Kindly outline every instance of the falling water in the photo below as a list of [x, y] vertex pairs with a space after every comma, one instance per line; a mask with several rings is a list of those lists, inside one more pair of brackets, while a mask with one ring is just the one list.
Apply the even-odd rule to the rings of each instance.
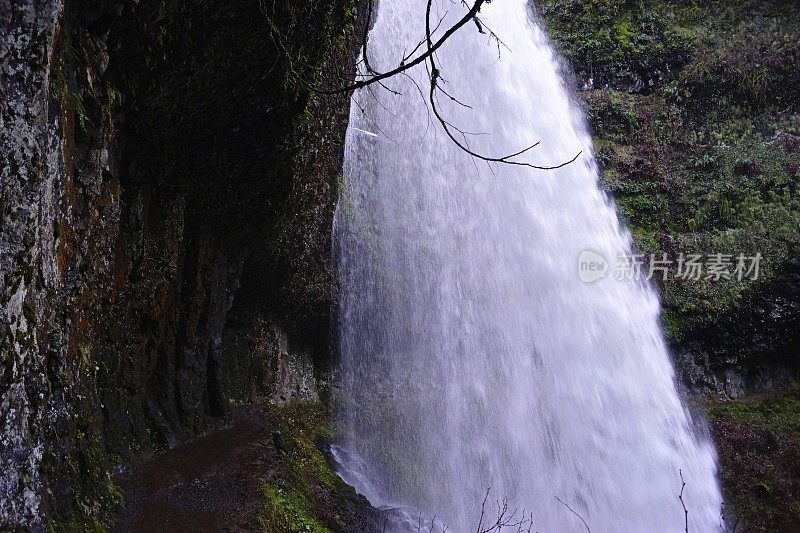
[[[531, 510], [537, 531], [581, 531], [585, 526], [556, 497], [566, 503], [596, 531], [683, 531], [684, 513], [678, 498], [681, 470], [687, 483], [684, 494], [691, 531], [712, 531], [720, 529], [720, 503], [713, 446], [699, 434], [677, 391], [669, 356], [659, 325], [659, 301], [648, 285], [611, 276], [586, 284], [578, 277], [578, 256], [586, 249], [611, 259], [631, 251], [630, 235], [620, 224], [612, 204], [600, 190], [589, 137], [559, 78], [557, 62], [523, 0], [496, 0], [482, 9], [483, 34], [472, 24], [463, 28], [436, 53], [446, 91], [460, 102], [439, 96], [443, 116], [466, 133], [455, 133], [475, 150], [488, 155], [507, 155], [540, 140], [541, 144], [518, 159], [541, 165], [558, 164], [583, 152], [576, 162], [552, 172], [473, 159], [447, 138], [423, 99], [429, 83], [423, 66], [386, 83], [399, 96], [377, 85], [354, 94], [347, 144], [343, 193], [337, 209], [335, 229], [341, 276], [339, 331], [341, 374], [339, 415], [341, 475], [375, 504], [413, 509], [423, 517], [437, 516], [455, 532], [474, 531], [488, 486], [491, 501], [507, 497], [510, 507]], [[424, 35], [425, 0], [381, 0], [369, 41], [369, 63], [378, 70], [393, 67]], [[465, 13], [459, 2], [434, 1], [434, 22], [444, 15], [443, 29]]]

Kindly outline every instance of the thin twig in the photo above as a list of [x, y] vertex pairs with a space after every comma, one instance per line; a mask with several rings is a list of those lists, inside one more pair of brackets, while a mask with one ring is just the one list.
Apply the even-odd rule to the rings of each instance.
[[[314, 87], [312, 83], [308, 86], [315, 92], [331, 95], [344, 93], [356, 90], [366, 86], [391, 77], [396, 75], [424, 62], [430, 57], [457, 31], [475, 17], [480, 10], [481, 6], [489, 0], [476, 0], [474, 4], [464, 16], [452, 26], [446, 30], [442, 36], [434, 42], [432, 39], [429, 17], [427, 23], [426, 39], [428, 43], [426, 51], [409, 62], [400, 65], [388, 71], [376, 74], [367, 79], [356, 82], [347, 86], [331, 90]], [[428, 16], [430, 13], [430, 9], [428, 9]]]
[[574, 515], [579, 518], [589, 533], [591, 533], [591, 530], [589, 526], [582, 516], [574, 510], [566, 503], [557, 496], [556, 495], [555, 499], [564, 506]]
[[434, 115], [439, 121], [448, 137], [463, 151], [476, 158], [486, 161], [533, 168], [541, 170], [554, 170], [572, 163], [583, 153], [579, 151], [572, 159], [561, 164], [549, 166], [536, 165], [527, 162], [514, 160], [514, 158], [525, 153], [538, 145], [539, 141], [518, 151], [508, 155], [497, 157], [479, 154], [457, 139], [451, 130], [451, 125], [440, 113], [436, 100], [436, 90], [442, 91], [438, 84], [442, 74], [437, 66], [433, 48], [434, 44], [431, 33], [431, 20], [432, 0], [428, 0], [427, 4], [425, 21], [426, 25], [426, 34], [428, 46], [428, 56], [430, 83], [429, 101]]
[[679, 473], [681, 481], [681, 489], [678, 498], [680, 501], [684, 511], [685, 515], [685, 533], [688, 533], [688, 512], [683, 498], [683, 494], [686, 483], [683, 477], [682, 472], [679, 468]]
[[[532, 168], [540, 170], [553, 170], [561, 168], [577, 160], [582, 150], [569, 160], [555, 165], [538, 165], [515, 159], [539, 145], [538, 141], [511, 154], [500, 156], [490, 156], [479, 153], [470, 148], [466, 138], [469, 133], [455, 126], [443, 116], [437, 104], [437, 94], [442, 93], [450, 100], [465, 108], [472, 109], [472, 107], [464, 103], [443, 88], [442, 84], [446, 82], [437, 66], [438, 58], [437, 51], [450, 37], [471, 20], [475, 23], [480, 33], [487, 34], [497, 42], [499, 55], [501, 46], [508, 48], [492, 30], [478, 17], [481, 7], [492, 0], [477, 0], [470, 6], [466, 0], [460, 0], [461, 4], [468, 8], [466, 13], [454, 24], [447, 29], [437, 40], [433, 37], [448, 13], [443, 14], [434, 28], [431, 23], [432, 0], [427, 1], [425, 20], [425, 37], [408, 55], [404, 55], [400, 64], [391, 70], [379, 72], [370, 64], [368, 54], [368, 37], [373, 14], [373, 0], [367, 0], [367, 14], [361, 39], [363, 71], [357, 72], [355, 82], [336, 89], [325, 89], [308, 80], [305, 75], [295, 68], [295, 63], [309, 69], [303, 62], [294, 60], [288, 48], [279, 35], [275, 23], [267, 16], [276, 46], [286, 55], [290, 74], [310, 91], [325, 95], [333, 95], [351, 92], [377, 83], [395, 96], [402, 93], [386, 86], [382, 81], [400, 74], [412, 79], [406, 71], [420, 64], [425, 64], [429, 77], [430, 89], [427, 99], [430, 105], [428, 121], [432, 112], [441, 125], [445, 133], [456, 146], [474, 158], [491, 163], [499, 163]], [[411, 58], [424, 44], [426, 49], [421, 53]], [[458, 140], [455, 131], [464, 137], [464, 141]], [[419, 86], [414, 82], [421, 95]], [[376, 100], [376, 95], [370, 91]]]

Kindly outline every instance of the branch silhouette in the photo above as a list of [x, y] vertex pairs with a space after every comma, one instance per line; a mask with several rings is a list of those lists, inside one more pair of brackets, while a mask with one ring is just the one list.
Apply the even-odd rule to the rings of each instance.
[[683, 497], [684, 489], [686, 485], [682, 474], [682, 470], [679, 469], [679, 474], [681, 482], [681, 488], [678, 497], [682, 506], [684, 511], [685, 523], [685, 533], [688, 533], [688, 510], [686, 507]]
[[556, 495], [555, 499], [564, 506], [583, 523], [588, 533], [591, 533], [591, 529], [583, 517], [574, 510], [566, 503], [557, 496]]
[[[513, 159], [524, 154], [539, 145], [540, 140], [516, 152], [506, 155], [497, 157], [484, 155], [476, 152], [467, 145], [466, 137], [468, 133], [456, 127], [443, 117], [440, 110], [437, 106], [437, 91], [441, 92], [451, 99], [462, 105], [458, 100], [448, 94], [440, 87], [441, 71], [437, 66], [433, 50], [434, 43], [432, 39], [431, 20], [431, 15], [433, 0], [428, 0], [426, 10], [426, 36], [429, 54], [427, 56], [429, 67], [428, 71], [430, 82], [429, 102], [434, 115], [440, 123], [449, 139], [462, 150], [471, 156], [484, 161], [527, 167], [542, 170], [554, 170], [565, 166], [575, 161], [581, 155], [581, 151], [568, 161], [556, 165], [548, 166], [538, 165]], [[463, 144], [454, 134], [452, 130], [458, 131], [464, 138]], [[479, 19], [475, 18], [480, 32], [484, 31]], [[475, 6], [480, 2], [476, 1]]]
[[465, 108], [473, 109], [442, 88], [441, 69], [437, 63], [436, 52], [461, 28], [472, 22], [480, 34], [487, 35], [497, 43], [499, 60], [501, 47], [508, 48], [500, 39], [478, 16], [483, 5], [488, 4], [492, 0], [474, 0], [471, 4], [465, 0], [459, 2], [467, 9], [466, 13], [450, 26], [437, 39], [435, 35], [443, 23], [447, 14], [441, 16], [436, 24], [432, 24], [433, 0], [427, 0], [425, 19], [425, 36], [408, 54], [404, 53], [398, 65], [384, 72], [379, 71], [370, 63], [368, 50], [369, 34], [374, 12], [373, 0], [366, 0], [367, 11], [360, 42], [362, 71], [357, 73], [357, 77], [363, 78], [336, 88], [322, 87], [311, 81], [307, 75], [294, 67], [299, 64], [306, 72], [314, 68], [293, 57], [262, 3], [262, 9], [271, 27], [275, 44], [288, 61], [290, 74], [309, 91], [323, 95], [335, 95], [347, 93], [378, 84], [394, 96], [403, 96], [400, 92], [386, 86], [385, 81], [399, 75], [411, 78], [422, 96], [420, 88], [407, 71], [419, 65], [425, 66], [428, 73], [429, 85], [427, 104], [449, 139], [460, 149], [472, 157], [486, 162], [527, 167], [540, 170], [553, 170], [561, 168], [577, 160], [582, 151], [567, 161], [553, 165], [539, 165], [517, 159], [539, 145], [540, 140], [509, 154], [496, 156], [480, 153], [469, 146], [468, 135], [479, 135], [461, 129], [448, 120], [443, 114], [438, 101], [439, 94]]

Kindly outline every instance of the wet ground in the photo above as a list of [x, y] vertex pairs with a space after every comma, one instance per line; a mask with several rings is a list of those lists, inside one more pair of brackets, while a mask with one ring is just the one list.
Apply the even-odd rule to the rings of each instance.
[[273, 427], [267, 415], [255, 407], [236, 408], [232, 426], [160, 454], [142, 463], [116, 480], [125, 493], [125, 505], [110, 531], [123, 532], [142, 532], [259, 531], [258, 515], [262, 502], [260, 486], [271, 475], [270, 471], [280, 460], [272, 442]]
[[[114, 479], [124, 492], [125, 502], [110, 532], [178, 533], [263, 531], [260, 514], [267, 512], [265, 494], [261, 491], [265, 484], [284, 487], [288, 491], [302, 487], [306, 491], [309, 507], [305, 512], [331, 531], [366, 533], [381, 530], [385, 521], [366, 499], [336, 476], [325, 484], [310, 473], [298, 474], [287, 454], [287, 446], [297, 428], [286, 426], [286, 419], [312, 426], [327, 423], [291, 410], [288, 416], [277, 416], [281, 409], [262, 404], [234, 408], [234, 424], [140, 462]], [[296, 509], [285, 508], [277, 510], [282, 516], [278, 524], [294, 523]], [[317, 442], [318, 450], [327, 456], [325, 442]], [[272, 514], [269, 521], [275, 530], [276, 517]]]

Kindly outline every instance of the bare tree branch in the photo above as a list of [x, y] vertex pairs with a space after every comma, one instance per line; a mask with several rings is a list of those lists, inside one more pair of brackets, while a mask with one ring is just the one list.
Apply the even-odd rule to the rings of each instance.
[[[449, 139], [463, 151], [476, 158], [489, 162], [493, 162], [519, 166], [523, 166], [541, 170], [554, 170], [565, 166], [575, 161], [581, 155], [580, 151], [570, 160], [557, 165], [547, 166], [537, 165], [527, 162], [514, 160], [514, 158], [525, 153], [538, 145], [538, 141], [527, 147], [511, 154], [497, 157], [483, 155], [474, 151], [456, 137], [451, 130], [452, 125], [443, 117], [437, 105], [436, 98], [436, 90], [443, 91], [438, 85], [442, 75], [436, 64], [433, 48], [434, 44], [431, 33], [431, 20], [432, 0], [428, 0], [426, 10], [426, 35], [428, 46], [427, 58], [429, 65], [430, 86], [429, 101], [434, 115], [440, 123]], [[453, 128], [460, 131], [463, 135], [463, 131]], [[475, 4], [479, 4], [479, 0]], [[452, 98], [446, 93], [448, 97]]]
[[[308, 90], [323, 95], [333, 95], [345, 93], [378, 84], [394, 96], [401, 96], [400, 92], [386, 86], [383, 81], [398, 75], [403, 75], [412, 80], [419, 93], [424, 94], [418, 84], [406, 71], [423, 63], [428, 71], [430, 88], [427, 98], [429, 105], [428, 116], [429, 128], [431, 111], [450, 140], [460, 149], [474, 158], [491, 163], [498, 163], [544, 170], [553, 170], [561, 168], [577, 160], [582, 151], [563, 163], [552, 165], [539, 165], [515, 159], [539, 145], [539, 141], [508, 155], [494, 156], [478, 153], [469, 146], [466, 136], [472, 134], [457, 127], [445, 118], [437, 102], [437, 94], [441, 93], [451, 101], [462, 107], [472, 110], [471, 106], [463, 102], [442, 87], [446, 83], [437, 64], [438, 58], [436, 53], [449, 38], [470, 21], [474, 22], [480, 34], [486, 34], [497, 43], [499, 61], [501, 46], [508, 48], [497, 35], [478, 17], [481, 7], [492, 0], [474, 0], [471, 6], [466, 0], [460, 0], [460, 4], [467, 8], [467, 12], [438, 38], [433, 37], [446, 18], [447, 12], [439, 18], [438, 23], [432, 28], [431, 20], [433, 0], [427, 0], [425, 19], [425, 36], [409, 54], [404, 53], [399, 65], [385, 72], [377, 71], [369, 61], [368, 42], [374, 9], [373, 0], [367, 0], [367, 14], [361, 38], [361, 46], [363, 70], [355, 76], [363, 78], [339, 88], [323, 88], [308, 79], [294, 64], [300, 65], [306, 70], [314, 70], [310, 66], [294, 58], [281, 38], [276, 26], [269, 17], [262, 3], [262, 8], [271, 26], [276, 47], [287, 57], [290, 74]], [[380, 106], [385, 108], [370, 88], [370, 93]], [[455, 132], [464, 137], [463, 141], [458, 138]], [[417, 54], [423, 46], [424, 52]], [[364, 115], [365, 110], [358, 105]]]
[[678, 498], [680, 501], [684, 511], [685, 517], [685, 533], [688, 533], [688, 511], [685, 504], [683, 497], [684, 487], [685, 489], [686, 484], [683, 477], [681, 470], [679, 468], [679, 474], [681, 481], [681, 489]]
[[[430, 20], [426, 21], [427, 27], [426, 36], [428, 43], [428, 47], [426, 51], [409, 62], [403, 63], [391, 70], [382, 73], [378, 73], [368, 79], [359, 81], [348, 86], [332, 90], [315, 89], [315, 91], [324, 94], [338, 94], [352, 91], [379, 81], [396, 75], [424, 62], [427, 58], [431, 56], [457, 31], [475, 17], [480, 10], [482, 5], [491, 0], [475, 0], [474, 4], [464, 16], [452, 26], [446, 30], [442, 36], [434, 42], [431, 41]], [[429, 3], [428, 14], [430, 13], [430, 1]]]
[[556, 495], [555, 499], [564, 506], [574, 515], [581, 521], [587, 530], [587, 532], [591, 533], [591, 529], [583, 517], [574, 510], [566, 503], [557, 496]]
[[496, 517], [494, 522], [483, 523], [486, 518], [486, 506], [491, 489], [491, 486], [487, 490], [482, 503], [476, 533], [500, 533], [507, 528], [516, 528], [517, 533], [530, 533], [533, 526], [533, 515], [524, 509], [520, 513], [519, 509], [509, 510], [507, 498], [495, 502], [497, 506]]

